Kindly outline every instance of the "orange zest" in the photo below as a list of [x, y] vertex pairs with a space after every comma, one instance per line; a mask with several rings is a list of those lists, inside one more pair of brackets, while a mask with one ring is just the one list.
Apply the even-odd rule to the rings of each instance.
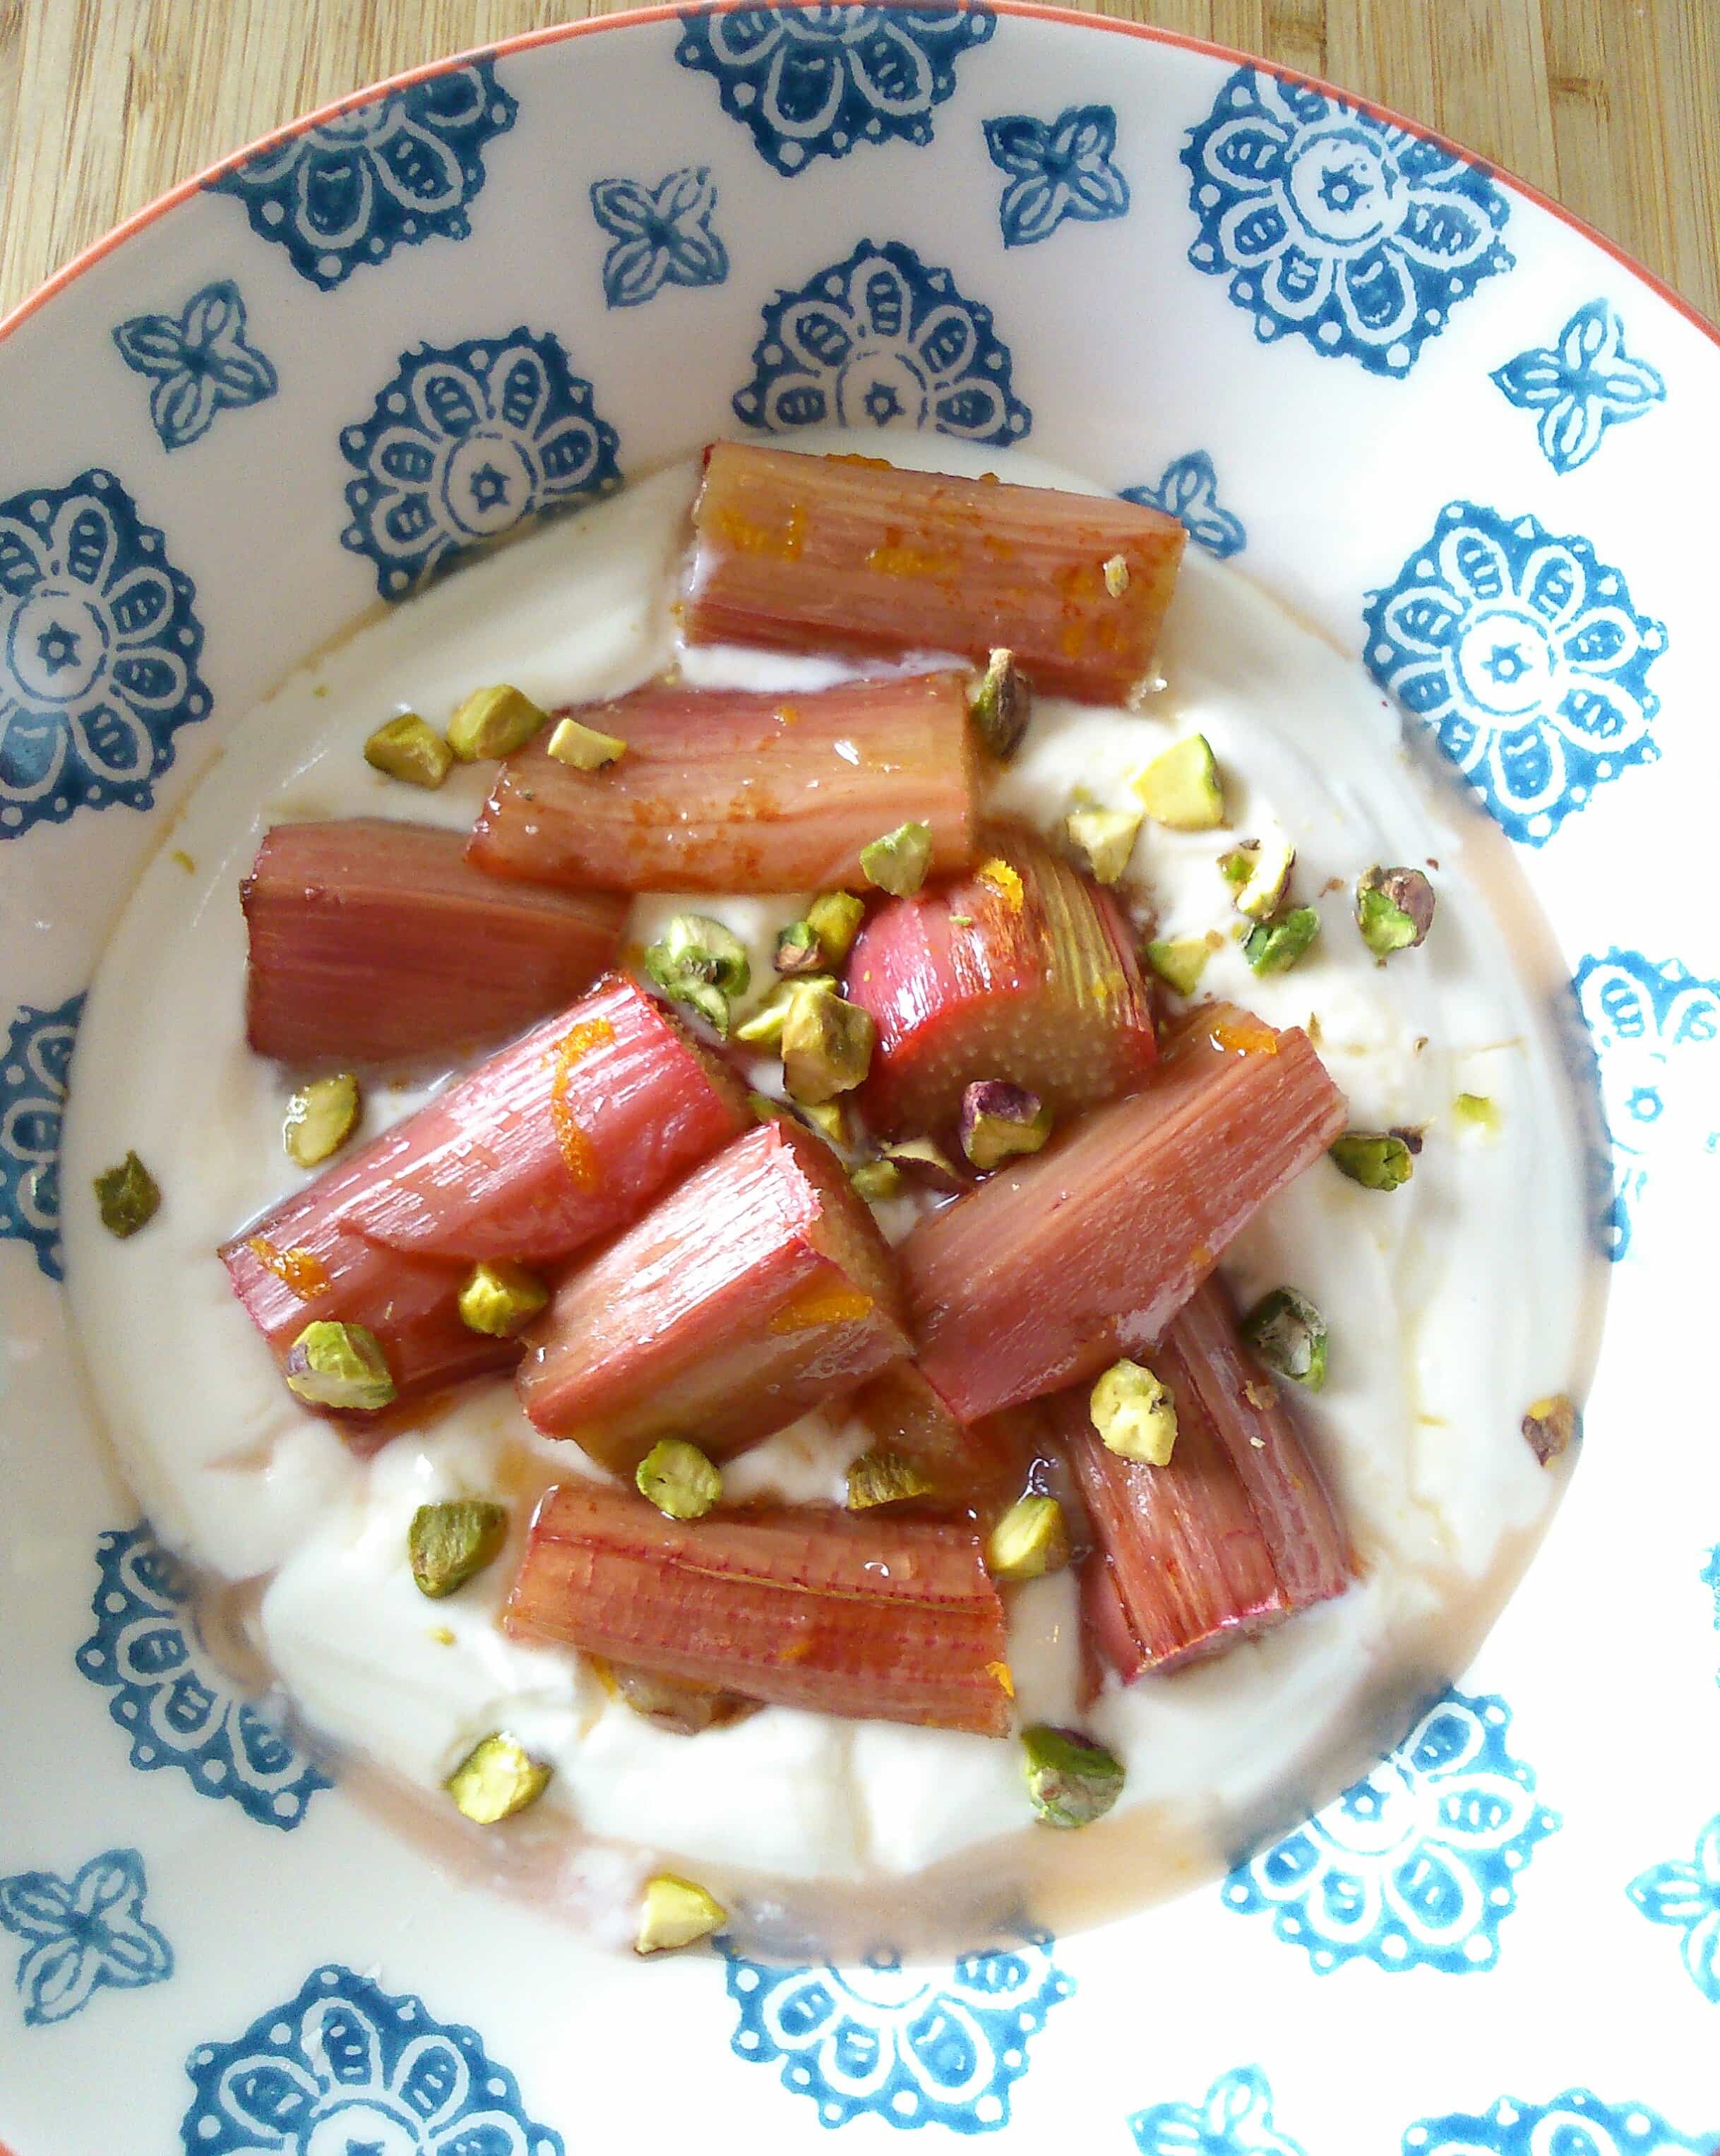
[[1009, 911], [1017, 914], [1022, 911], [1025, 901], [1022, 880], [1017, 870], [1008, 862], [994, 856], [983, 863], [976, 872], [978, 880], [994, 891]]
[[997, 1661], [986, 1665], [987, 1672], [993, 1677], [1006, 1696], [1013, 1699], [1016, 1696], [1012, 1671], [1007, 1662]]
[[1278, 1036], [1273, 1029], [1246, 1013], [1239, 1011], [1219, 1019], [1211, 1028], [1209, 1037], [1213, 1045], [1225, 1052], [1272, 1055], [1278, 1052]]
[[856, 1322], [867, 1317], [874, 1308], [873, 1298], [852, 1287], [839, 1285], [814, 1287], [798, 1295], [770, 1318], [768, 1328], [773, 1334], [794, 1332], [820, 1326]]
[[614, 1041], [614, 1028], [606, 1019], [584, 1021], [570, 1028], [553, 1051], [555, 1070], [549, 1103], [552, 1125], [562, 1158], [576, 1188], [588, 1192], [595, 1188], [599, 1179], [598, 1164], [589, 1141], [579, 1126], [567, 1096], [572, 1069], [594, 1047]]
[[331, 1284], [329, 1274], [311, 1250], [296, 1245], [282, 1251], [261, 1235], [248, 1238], [246, 1246], [265, 1270], [280, 1280], [300, 1299], [308, 1301], [327, 1290]]

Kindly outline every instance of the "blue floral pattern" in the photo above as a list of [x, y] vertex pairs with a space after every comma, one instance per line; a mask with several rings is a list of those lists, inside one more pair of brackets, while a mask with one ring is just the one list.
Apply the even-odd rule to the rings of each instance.
[[1554, 346], [1527, 348], [1495, 372], [1492, 377], [1513, 406], [1538, 412], [1538, 434], [1542, 451], [1556, 472], [1563, 475], [1586, 463], [1597, 452], [1608, 427], [1641, 417], [1666, 396], [1664, 380], [1654, 367], [1625, 352], [1621, 318], [1609, 301], [1599, 298], [1579, 309], [1565, 324]]
[[1699, 980], [1676, 961], [1654, 964], [1642, 952], [1616, 948], [1583, 957], [1572, 980], [1578, 1009], [1594, 1045], [1612, 1157], [1610, 1188], [1602, 1224], [1602, 1246], [1615, 1262], [1624, 1258], [1634, 1240], [1636, 1214], [1656, 1159], [1676, 1160], [1686, 1173], [1700, 1160], [1720, 1158], [1720, 981]]
[[1199, 450], [1178, 458], [1167, 466], [1156, 486], [1144, 485], [1121, 490], [1122, 498], [1157, 509], [1181, 521], [1191, 537], [1214, 558], [1225, 559], [1245, 549], [1247, 533], [1239, 518], [1219, 506], [1214, 467], [1209, 454]]
[[1529, 515], [1510, 521], [1490, 508], [1456, 501], [1445, 507], [1428, 542], [1405, 562], [1393, 584], [1368, 594], [1364, 659], [1370, 675], [1425, 724], [1510, 837], [1540, 845], [1590, 798], [1595, 786], [1659, 755], [1650, 730], [1660, 701], [1647, 685], [1648, 670], [1667, 642], [1662, 624], [1634, 611], [1624, 578], [1579, 536], [1555, 537]]
[[1511, 269], [1513, 259], [1499, 238], [1509, 218], [1509, 200], [1483, 170], [1431, 141], [1315, 88], [1245, 66], [1231, 76], [1182, 153], [1200, 231], [1188, 258], [1202, 272], [1230, 278], [1229, 298], [1251, 316], [1261, 341], [1300, 335], [1322, 357], [1350, 357], [1369, 372], [1401, 378], [1457, 305], [1484, 278]]
[[28, 490], [0, 501], [0, 839], [16, 837], [41, 820], [64, 821], [80, 807], [151, 806], [153, 781], [172, 763], [175, 732], [208, 716], [213, 700], [198, 673], [204, 634], [193, 609], [194, 587], [167, 559], [162, 533], [140, 521], [133, 500], [110, 473], [91, 468], [64, 488]]
[[901, 141], [923, 145], [932, 140], [933, 109], [953, 95], [957, 59], [993, 34], [994, 14], [978, 0], [960, 0], [960, 4], [921, 7], [888, 4], [700, 8], [683, 16], [676, 59], [684, 68], [716, 79], [723, 111], [749, 131], [761, 155], [781, 173], [792, 176], [819, 157], [841, 157], [861, 143]]
[[721, 285], [729, 274], [727, 251], [711, 225], [718, 198], [708, 167], [671, 172], [654, 188], [626, 178], [613, 177], [593, 183], [590, 194], [594, 218], [615, 240], [606, 254], [603, 273], [606, 302], [612, 308], [639, 305], [653, 298], [665, 283], [692, 287]]
[[552, 335], [535, 336], [522, 326], [505, 336], [403, 353], [398, 372], [377, 396], [371, 418], [341, 434], [342, 454], [360, 475], [345, 487], [352, 522], [341, 534], [345, 546], [372, 559], [380, 593], [390, 600], [405, 598], [468, 551], [532, 516], [609, 493], [620, 485], [616, 433], [595, 412], [592, 384], [572, 374], [565, 350]]
[[1692, 2139], [1677, 2133], [1644, 2105], [1611, 2106], [1585, 2090], [1572, 2088], [1540, 2106], [1502, 2097], [1485, 2114], [1450, 2114], [1420, 2122], [1407, 2129], [1403, 2140], [1404, 2156], [1674, 2156], [1674, 2152], [1687, 2152], [1687, 2156], [1712, 2156], [1714, 2138]]
[[0, 1925], [28, 1942], [14, 1978], [27, 2025], [38, 2025], [64, 2020], [82, 2010], [100, 1988], [138, 1988], [164, 1981], [173, 1974], [174, 1956], [167, 1938], [142, 1913], [147, 1884], [142, 1860], [136, 1850], [111, 1850], [90, 1860], [69, 1881], [47, 1871], [28, 1871], [0, 1879]]
[[1300, 1829], [1232, 1871], [1222, 1889], [1225, 1903], [1239, 1912], [1271, 1912], [1276, 1936], [1305, 1950], [1315, 1970], [1325, 1974], [1359, 1958], [1391, 1972], [1423, 1966], [1455, 1974], [1491, 1969], [1498, 1958], [1500, 1925], [1516, 1907], [1516, 1878], [1538, 1843], [1558, 1827], [1559, 1817], [1536, 1803], [1534, 1775], [1506, 1748], [1509, 1712], [1502, 1699], [1450, 1691], [1436, 1702], [1401, 1743], [1369, 1774]]
[[899, 424], [937, 431], [1002, 446], [1028, 434], [1032, 414], [1012, 392], [1010, 353], [993, 333], [990, 312], [961, 295], [947, 270], [929, 266], [901, 243], [862, 241], [848, 259], [819, 273], [797, 292], [783, 292], [763, 310], [763, 336], [753, 352], [754, 377], [732, 401], [737, 417], [747, 425], [773, 433], [810, 426], [881, 427]]
[[349, 108], [320, 125], [296, 132], [246, 158], [210, 183], [211, 189], [240, 199], [257, 235], [285, 247], [295, 270], [325, 290], [333, 290], [358, 266], [385, 261], [397, 244], [418, 244], [436, 235], [458, 241], [469, 234], [469, 208], [485, 184], [484, 147], [513, 125], [517, 104], [499, 85], [490, 61], [477, 60]]
[[259, 1707], [238, 1692], [203, 1645], [187, 1575], [142, 1522], [135, 1528], [102, 1534], [98, 1545], [99, 1586], [92, 1603], [96, 1631], [76, 1652], [76, 1666], [90, 1681], [113, 1690], [110, 1714], [130, 1738], [131, 1765], [141, 1769], [178, 1768], [203, 1796], [232, 1799], [251, 1819], [288, 1831], [299, 1825], [314, 1794], [331, 1785], [313, 1761]]
[[1720, 1632], [1720, 1544], [1710, 1552], [1708, 1560], [1701, 1575], [1702, 1584], [1710, 1589], [1715, 1599], [1714, 1629]]
[[79, 993], [51, 1010], [22, 1006], [8, 1031], [3, 1062], [0, 1062], [0, 1239], [23, 1240], [33, 1248], [38, 1266], [50, 1280], [59, 1281], [63, 1273], [59, 1174], [61, 1127], [68, 1074], [84, 997]]
[[1720, 1814], [1702, 1830], [1691, 1861], [1667, 1861], [1646, 1871], [1629, 1884], [1629, 1897], [1648, 1921], [1682, 1932], [1681, 1953], [1687, 1973], [1707, 2000], [1720, 2005]]
[[1128, 2122], [1140, 2156], [1305, 2156], [1302, 2146], [1276, 2129], [1273, 2118], [1271, 2090], [1264, 2072], [1252, 2066], [1224, 2074], [1213, 2083], [1199, 2103], [1164, 2103], [1136, 2112]]
[[1106, 105], [1067, 108], [1049, 124], [1021, 114], [986, 121], [983, 136], [992, 162], [1009, 176], [999, 206], [999, 223], [1006, 247], [1014, 247], [1044, 240], [1065, 219], [1093, 223], [1123, 217], [1131, 200], [1127, 180], [1113, 161], [1117, 133], [1116, 110]]
[[349, 1969], [331, 1964], [315, 1970], [294, 1999], [260, 2016], [233, 2043], [201, 2045], [187, 2062], [195, 2095], [180, 2129], [187, 2156], [565, 2156], [560, 2134], [526, 2118], [515, 2077], [491, 2061], [474, 2030], [433, 2020], [418, 1997], [391, 1994]]
[[944, 1978], [903, 1968], [896, 1958], [878, 1954], [860, 1969], [781, 1968], [745, 1960], [723, 1941], [728, 1993], [741, 2011], [732, 2047], [737, 2056], [761, 2064], [781, 2061], [783, 2087], [816, 2102], [820, 2123], [831, 2128], [867, 2112], [900, 2129], [937, 2125], [966, 2133], [993, 2131], [1009, 2123], [1010, 2090], [1028, 2068], [1027, 2046], [1052, 2006], [1072, 1995], [1075, 1984], [1055, 1964], [1049, 1936], [1031, 1933], [1019, 1948], [963, 1956]]
[[112, 332], [114, 341], [128, 367], [154, 380], [150, 397], [151, 423], [167, 451], [187, 445], [206, 434], [219, 409], [249, 407], [275, 394], [279, 381], [273, 364], [245, 338], [246, 311], [237, 285], [230, 280], [218, 280], [200, 289], [179, 315], [140, 315], [121, 322]]

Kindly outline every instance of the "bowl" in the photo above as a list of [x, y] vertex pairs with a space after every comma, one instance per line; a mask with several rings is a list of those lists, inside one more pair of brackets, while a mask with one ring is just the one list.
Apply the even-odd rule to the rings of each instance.
[[[9, 420], [0, 488], [0, 1276], [6, 1286], [0, 1691], [8, 1757], [0, 1851], [0, 2135], [15, 2156], [174, 2148], [209, 2156], [542, 2156], [607, 2145], [800, 2148], [827, 2128], [1138, 2149], [1144, 2155], [1640, 2156], [1714, 2148], [1720, 2129], [1720, 1460], [1706, 1353], [1720, 1167], [1720, 920], [1710, 883], [1719, 763], [1698, 624], [1713, 601], [1697, 489], [1720, 470], [1720, 352], [1706, 323], [1557, 207], [1411, 123], [1281, 69], [1155, 31], [1002, 1], [996, 6], [659, 11], [558, 28], [424, 69], [314, 115], [173, 192], [69, 268], [5, 325], [0, 364]], [[1598, 1106], [1592, 1233], [1609, 1278], [1580, 1466], [1542, 1550], [1467, 1667], [1381, 1732], [1379, 1763], [1178, 1899], [1060, 1938], [1033, 1927], [959, 1956], [778, 1964], [729, 1948], [647, 1968], [600, 1953], [545, 1912], [432, 1863], [244, 1686], [243, 1660], [118, 1481], [97, 1424], [63, 1292], [59, 1147], [84, 993], [119, 908], [241, 714], [301, 660], [526, 516], [575, 507], [721, 432], [782, 439], [830, 424], [1029, 448], [1163, 508], [1363, 668], [1453, 789], [1466, 788], [1553, 927], [1572, 1070]]]

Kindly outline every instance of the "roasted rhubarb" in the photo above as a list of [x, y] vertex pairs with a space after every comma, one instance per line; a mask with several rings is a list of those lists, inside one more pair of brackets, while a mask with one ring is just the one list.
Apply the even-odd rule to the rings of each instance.
[[953, 1132], [964, 1089], [983, 1081], [1002, 1081], [1031, 1091], [1056, 1119], [1145, 1084], [1157, 1061], [1153, 1021], [1127, 928], [1112, 900], [1024, 830], [997, 825], [979, 834], [980, 865], [972, 875], [881, 906], [862, 927], [846, 967], [845, 994], [874, 1017], [878, 1035], [862, 1102], [870, 1124], [885, 1136]]
[[503, 1623], [514, 1636], [567, 1644], [597, 1657], [761, 1701], [834, 1714], [943, 1727], [990, 1736], [1006, 1735], [1011, 1717], [1003, 1605], [985, 1572], [978, 1537], [963, 1528], [871, 1513], [850, 1517], [821, 1507], [762, 1507], [684, 1523], [666, 1518], [635, 1495], [583, 1481], [550, 1490], [539, 1507]]
[[932, 874], [952, 874], [972, 860], [975, 771], [962, 675], [947, 671], [787, 696], [696, 690], [656, 682], [609, 704], [581, 708], [580, 717], [626, 742], [625, 755], [593, 772], [561, 762], [542, 736], [506, 762], [473, 831], [468, 859], [495, 877], [611, 891], [765, 892], [866, 886], [861, 851], [911, 818], [930, 826]]
[[449, 1053], [504, 1038], [583, 991], [613, 959], [625, 912], [621, 900], [601, 891], [546, 892], [501, 885], [468, 865], [460, 833], [380, 819], [355, 819], [279, 825], [266, 834], [241, 893], [249, 933], [246, 1002], [248, 1042], [256, 1052], [290, 1062], [388, 1060]]
[[964, 1423], [1096, 1374], [1119, 1357], [1150, 1348], [1259, 1206], [1318, 1158], [1345, 1124], [1344, 1102], [1300, 1029], [1276, 1032], [1230, 1006], [1214, 1005], [1196, 1014], [1148, 1090], [1093, 1111], [1041, 1153], [1006, 1168], [914, 1229], [899, 1250], [925, 1375]]
[[759, 1124], [709, 1161], [588, 1265], [567, 1277], [547, 1313], [529, 1332], [517, 1383], [528, 1415], [547, 1435], [573, 1439], [604, 1466], [630, 1476], [659, 1437], [687, 1436], [719, 1462], [821, 1404], [844, 1397], [909, 1348], [901, 1294], [889, 1249], [829, 1147], [786, 1118]]
[[696, 549], [683, 624], [687, 640], [892, 657], [918, 651], [958, 653], [983, 665], [994, 648], [1007, 647], [1035, 686], [1097, 703], [1127, 701], [1144, 686], [1176, 579], [1186, 535], [1174, 518], [1127, 501], [896, 469], [874, 459], [819, 456], [721, 443], [711, 448], [695, 513]]

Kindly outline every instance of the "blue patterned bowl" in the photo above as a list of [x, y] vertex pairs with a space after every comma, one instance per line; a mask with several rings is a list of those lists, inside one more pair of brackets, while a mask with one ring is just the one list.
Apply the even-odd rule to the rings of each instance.
[[[1714, 606], [1707, 496], [1720, 470], [1720, 353], [1704, 324], [1553, 208], [1410, 125], [1237, 57], [1108, 22], [982, 5], [667, 13], [556, 30], [351, 100], [183, 188], [80, 261], [4, 327], [0, 493], [0, 1276], [6, 1287], [0, 1906], [0, 2132], [18, 2155], [535, 2156], [622, 2146], [791, 2149], [855, 2121], [856, 2145], [958, 2133], [1168, 2156], [1628, 2156], [1713, 2149], [1720, 2123], [1720, 1508], [1710, 1337], [1720, 1140], [1720, 914], [1710, 884], [1720, 773], [1700, 624]], [[235, 715], [372, 602], [397, 600], [476, 541], [737, 424], [781, 434], [832, 419], [1032, 445], [1169, 510], [1358, 655], [1496, 816], [1558, 930], [1612, 1128], [1604, 1232], [1616, 1268], [1584, 1466], [1543, 1553], [1471, 1669], [1363, 1782], [1226, 1879], [1142, 1917], [932, 1967], [770, 1968], [732, 1955], [618, 1968], [531, 1910], [434, 1872], [235, 1691], [198, 1632], [182, 1575], [110, 1476], [58, 1288], [58, 1132], [84, 986], [116, 910]]]

